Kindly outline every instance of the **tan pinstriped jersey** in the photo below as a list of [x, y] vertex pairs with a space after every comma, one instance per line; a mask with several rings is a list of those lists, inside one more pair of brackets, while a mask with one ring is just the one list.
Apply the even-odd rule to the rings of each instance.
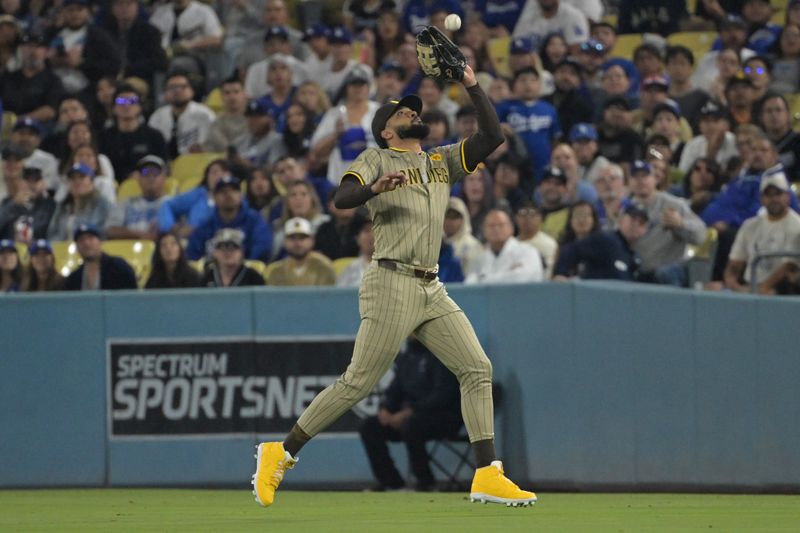
[[385, 174], [399, 171], [406, 175], [408, 183], [392, 191], [385, 192], [373, 197], [365, 204], [372, 219], [375, 242], [374, 259], [391, 259], [403, 263], [434, 269], [438, 262], [443, 231], [443, 221], [449, 198], [451, 185], [475, 169], [467, 169], [463, 151], [465, 146], [463, 142], [435, 148], [420, 154], [394, 148], [370, 148], [361, 153], [343, 176], [353, 175], [364, 185], [369, 185]]

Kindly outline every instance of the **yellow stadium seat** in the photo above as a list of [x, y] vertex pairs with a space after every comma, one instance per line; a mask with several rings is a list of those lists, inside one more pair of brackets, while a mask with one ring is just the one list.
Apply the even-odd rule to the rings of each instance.
[[19, 260], [22, 265], [27, 266], [29, 262], [29, 258], [28, 247], [25, 243], [14, 243], [18, 254]]
[[223, 105], [221, 92], [220, 88], [214, 88], [208, 95], [205, 100], [205, 105], [207, 106], [217, 115], [221, 113], [223, 109]]
[[136, 275], [138, 286], [143, 287], [149, 276], [152, 264], [152, 256], [155, 249], [155, 243], [148, 240], [111, 240], [103, 242], [102, 248], [105, 253], [125, 259], [131, 265]]
[[717, 252], [718, 240], [718, 231], [714, 228], [708, 228], [706, 234], [706, 239], [699, 245], [689, 246], [688, 252], [689, 260], [687, 264], [688, 276], [688, 284], [689, 288], [701, 289], [707, 285], [711, 280], [713, 270], [714, 260]]
[[201, 273], [203, 273], [204, 272], [205, 262], [204, 258], [200, 258], [202, 259], [191, 261], [193, 260], [189, 260], [188, 263], [192, 268]]
[[55, 260], [55, 267], [63, 276], [67, 276], [82, 264], [82, 259], [78, 253], [75, 243], [71, 241], [56, 241], [51, 243], [52, 244]]
[[17, 120], [17, 116], [14, 112], [8, 111], [2, 112], [2, 129], [0, 133], [3, 142], [9, 141], [13, 127]]
[[617, 37], [615, 45], [612, 51], [611, 56], [620, 57], [631, 60], [633, 59], [633, 54], [636, 48], [643, 43], [642, 34], [622, 34]]
[[[773, 24], [776, 24], [782, 26], [786, 23], [786, 10], [782, 8], [775, 11], [772, 16], [770, 20]], [[777, 7], [774, 4], [773, 2], [773, 7]]]
[[716, 244], [718, 240], [718, 231], [714, 228], [708, 228], [706, 234], [706, 239], [699, 245], [689, 245], [689, 255], [695, 259], [709, 259], [711, 250]]
[[794, 124], [797, 125], [800, 120], [800, 93], [794, 93], [790, 94], [784, 94], [788, 102], [790, 111]]
[[602, 20], [616, 28], [618, 25], [618, 15], [616, 14], [607, 14], [605, 15], [604, 15]]
[[267, 276], [270, 270], [269, 266], [261, 261], [257, 260], [251, 260], [247, 259], [249, 260], [245, 260], [245, 266], [249, 267], [257, 272], [263, 277], [266, 283]]
[[496, 74], [503, 76], [510, 77], [512, 74], [509, 62], [510, 52], [510, 46], [511, 40], [510, 36], [505, 36], [492, 39], [488, 42], [487, 50], [490, 59], [495, 68]]
[[339, 276], [346, 267], [358, 258], [356, 257], [343, 257], [333, 261], [333, 267], [337, 277]]
[[[180, 191], [188, 190], [196, 186], [202, 181], [203, 173], [208, 164], [217, 159], [225, 159], [225, 154], [216, 152], [202, 152], [200, 153], [191, 153], [178, 156], [172, 163], [171, 168], [171, 177], [178, 181]], [[187, 187], [187, 183], [192, 185]]]
[[[140, 196], [142, 193], [138, 180], [130, 178], [122, 182], [117, 191], [117, 200], [120, 201], [124, 199]], [[170, 176], [165, 182], [165, 191], [168, 196], [172, 196], [178, 193], [179, 185], [178, 180]]]
[[683, 45], [690, 49], [698, 62], [711, 48], [714, 41], [717, 37], [719, 33], [712, 31], [706, 32], [702, 31], [690, 31], [686, 32], [679, 32], [671, 34], [667, 38], [668, 45]]
[[266, 265], [264, 272], [262, 272], [262, 275], [267, 283], [268, 283], [268, 279], [272, 271], [276, 269], [279, 264], [277, 260]]

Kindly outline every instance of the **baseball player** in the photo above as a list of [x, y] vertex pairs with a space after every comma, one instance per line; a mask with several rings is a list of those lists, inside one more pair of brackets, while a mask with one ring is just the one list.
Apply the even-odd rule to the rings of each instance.
[[471, 487], [471, 501], [493, 502], [516, 506], [535, 503], [536, 494], [522, 490], [504, 475], [502, 463], [496, 459], [494, 444], [491, 364], [480, 344], [469, 321], [437, 278], [437, 263], [451, 186], [476, 168], [504, 139], [492, 104], [477, 83], [473, 70], [464, 63], [461, 80], [479, 113], [479, 131], [462, 142], [424, 152], [419, 143], [428, 135], [428, 127], [418, 118], [423, 104], [417, 95], [409, 95], [379, 107], [372, 122], [372, 131], [379, 148], [370, 148], [361, 153], [342, 178], [334, 200], [338, 209], [366, 205], [372, 218], [375, 241], [373, 260], [363, 278], [359, 296], [360, 325], [351, 362], [342, 376], [314, 399], [283, 442], [266, 442], [257, 446], [257, 468], [253, 478], [255, 500], [265, 507], [272, 504], [276, 490], [287, 469], [294, 468], [300, 448], [368, 394], [392, 364], [404, 339], [412, 333], [457, 376], [460, 385], [462, 414], [478, 464]]

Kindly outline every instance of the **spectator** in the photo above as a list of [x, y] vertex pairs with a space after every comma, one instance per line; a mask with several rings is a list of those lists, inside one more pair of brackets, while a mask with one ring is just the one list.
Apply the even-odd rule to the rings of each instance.
[[34, 168], [23, 168], [21, 178], [16, 178], [16, 188], [14, 194], [7, 197], [0, 202], [0, 238], [13, 240], [24, 243], [29, 243], [34, 239], [46, 238], [48, 226], [55, 210], [55, 202], [48, 194], [46, 185], [42, 177], [40, 169]]
[[454, 141], [450, 134], [451, 128], [447, 115], [443, 112], [437, 109], [431, 109], [422, 113], [420, 118], [429, 128], [429, 132], [426, 138], [422, 142], [422, 147], [423, 151], [427, 151], [436, 147], [453, 143]]
[[[261, 98], [278, 91], [281, 102], [285, 99], [288, 91], [296, 85], [305, 81], [318, 72], [308, 70], [304, 63], [292, 55], [287, 28], [279, 27], [272, 27], [267, 30], [264, 43], [265, 58], [249, 66], [245, 78], [245, 90], [252, 98]], [[277, 74], [269, 72], [279, 64], [281, 66], [280, 75], [282, 79], [277, 79]]]
[[592, 122], [593, 114], [593, 109], [585, 94], [580, 93], [582, 67], [576, 62], [569, 59], [558, 64], [553, 71], [555, 90], [552, 94], [544, 99], [550, 103], [557, 109], [560, 124], [564, 131], [570, 132], [575, 124]]
[[543, 219], [541, 230], [554, 239], [558, 239], [566, 226], [568, 217], [569, 205], [563, 202], [566, 197], [568, 179], [564, 172], [557, 167], [550, 166], [546, 168], [537, 190], [537, 197], [538, 207]]
[[745, 0], [742, 4], [741, 14], [744, 21], [749, 25], [748, 34], [747, 47], [759, 54], [765, 53], [775, 42], [779, 36], [781, 27], [770, 22], [773, 15], [773, 9], [769, 0]]
[[63, 201], [58, 203], [56, 207], [48, 229], [48, 238], [55, 241], [63, 241], [68, 239], [78, 227], [89, 225], [93, 227], [92, 231], [99, 236], [104, 235], [99, 228], [104, 227], [106, 221], [114, 208], [114, 205], [94, 188], [95, 172], [85, 164], [79, 163], [72, 166], [67, 174], [68, 186], [68, 194]]
[[264, 279], [257, 271], [245, 265], [244, 243], [246, 238], [242, 231], [234, 228], [222, 228], [217, 230], [210, 242], [210, 254], [212, 259], [206, 267], [202, 282], [203, 286], [220, 288], [227, 287], [262, 286], [266, 283]]
[[344, 209], [336, 208], [334, 200], [335, 189], [329, 193], [327, 206], [330, 216], [328, 220], [319, 225], [315, 234], [315, 249], [333, 261], [343, 257], [354, 257], [359, 255], [359, 246], [357, 238], [358, 230], [362, 227], [365, 216], [354, 208]]
[[604, 20], [591, 22], [590, 33], [591, 38], [601, 43], [604, 47], [604, 56], [606, 60], [603, 66], [603, 71], [612, 65], [617, 65], [621, 67], [630, 81], [633, 87], [638, 88], [640, 81], [639, 74], [632, 61], [614, 54], [614, 49], [617, 42], [617, 28], [609, 22]]
[[206, 141], [211, 125], [215, 118], [213, 111], [205, 105], [193, 101], [194, 91], [187, 73], [175, 72], [167, 76], [165, 83], [165, 98], [167, 105], [160, 107], [153, 113], [148, 121], [148, 125], [160, 132], [167, 144], [167, 151], [169, 159], [173, 159], [180, 155], [192, 152], [202, 151], [202, 145]]
[[2, 239], [0, 242], [0, 294], [5, 293], [20, 292], [26, 283], [26, 272], [21, 263], [17, 249], [14, 240]]
[[[136, 77], [146, 81], [149, 87], [155, 87], [155, 77], [157, 73], [166, 72], [168, 65], [168, 60], [165, 52], [161, 45], [161, 35], [157, 29], [140, 16], [142, 7], [138, 0], [112, 0], [110, 14], [106, 16], [104, 27], [120, 52], [121, 62], [119, 73], [124, 78]], [[106, 75], [114, 75], [119, 72], [112, 72]]]
[[715, 160], [707, 158], [698, 158], [685, 176], [682, 183], [671, 187], [669, 193], [678, 197], [687, 199], [692, 210], [696, 214], [700, 215], [705, 209], [717, 196], [722, 186], [722, 171], [719, 165]]
[[695, 14], [706, 20], [718, 23], [725, 20], [730, 14], [736, 14], [741, 12], [741, 8], [744, 0], [701, 0], [696, 3]]
[[625, 209], [619, 219], [619, 229], [593, 232], [578, 240], [562, 246], [554, 273], [554, 279], [563, 280], [572, 277], [578, 277], [582, 279], [615, 279], [627, 281], [635, 280], [640, 261], [633, 247], [648, 232], [648, 212], [630, 203]]
[[[92, 144], [85, 142], [76, 145], [62, 165], [62, 175], [59, 180], [59, 186], [53, 198], [58, 202], [62, 201], [68, 193], [68, 182], [66, 175], [71, 167], [76, 164], [84, 164], [95, 172], [95, 177], [93, 181], [94, 188], [112, 204], [116, 203], [116, 184], [113, 169], [107, 157], [98, 153]], [[69, 130], [72, 141], [84, 133], [87, 127], [85, 124], [77, 123]]]
[[631, 128], [631, 110], [630, 103], [623, 97], [613, 97], [605, 101], [603, 108], [603, 119], [598, 125], [598, 141], [600, 148], [600, 153], [610, 161], [620, 164], [625, 163], [629, 164], [634, 160], [643, 156], [644, 142], [641, 136]]
[[570, 47], [572, 53], [576, 53], [580, 44], [588, 38], [589, 33], [588, 20], [582, 12], [568, 3], [557, 0], [533, 0], [525, 3], [513, 32], [513, 37], [521, 37], [534, 36], [539, 42], [547, 35], [554, 32], [561, 33]]
[[[728, 77], [739, 68], [740, 62], [755, 54], [755, 52], [746, 47], [747, 41], [747, 25], [737, 14], [729, 14], [720, 23], [718, 41], [713, 44], [712, 50], [705, 54], [698, 64], [697, 68], [692, 76], [692, 81], [695, 86], [708, 91], [713, 99], [720, 100], [720, 95], [714, 93], [710, 89], [714, 81], [720, 73], [720, 66], [719, 57], [725, 49], [730, 49], [735, 53], [729, 54], [726, 61], [730, 64], [724, 67], [728, 72]], [[721, 85], [717, 84], [720, 89], [724, 88], [725, 81]], [[736, 67], [732, 68], [734, 62]]]
[[[771, 90], [779, 94], [795, 92], [800, 86], [800, 25], [788, 23], [783, 29], [780, 37], [773, 49], [773, 66]], [[800, 3], [794, 2], [793, 6], [800, 9]]]
[[60, 160], [64, 158], [68, 155], [66, 133], [70, 125], [77, 122], [87, 122], [89, 118], [88, 112], [85, 106], [81, 100], [74, 96], [68, 96], [59, 102], [58, 111], [58, 117], [57, 121], [48, 135], [44, 139], [40, 145], [41, 149], [51, 154], [55, 157]]
[[744, 61], [743, 66], [743, 71], [746, 77], [751, 81], [754, 91], [754, 108], [756, 116], [760, 115], [760, 104], [766, 97], [778, 95], [769, 89], [772, 82], [772, 62], [764, 56], [753, 56]]
[[563, 203], [569, 205], [579, 200], [583, 200], [592, 203], [596, 202], [597, 196], [596, 192], [591, 184], [586, 181], [579, 178], [578, 162], [575, 153], [569, 145], [565, 143], [561, 143], [554, 147], [551, 157], [551, 166], [559, 169], [567, 177], [567, 185], [564, 198]]
[[697, 158], [705, 157], [716, 160], [721, 166], [725, 166], [730, 159], [737, 155], [736, 140], [735, 135], [729, 131], [730, 127], [725, 108], [711, 100], [705, 104], [701, 110], [699, 125], [701, 134], [686, 143], [680, 157], [679, 168], [686, 173]]
[[465, 283], [522, 283], [543, 281], [543, 265], [542, 260], [536, 248], [519, 242], [514, 236], [514, 227], [510, 217], [507, 212], [501, 210], [493, 209], [486, 216], [483, 229], [487, 243], [482, 255], [479, 256], [466, 278]]
[[141, 196], [124, 199], [112, 212], [106, 223], [106, 232], [109, 239], [140, 239], [155, 240], [158, 235], [158, 214], [160, 209], [167, 197], [165, 186], [168, 168], [165, 162], [157, 156], [147, 156], [137, 163], [136, 176], [142, 192]]
[[599, 170], [609, 164], [609, 160], [600, 154], [597, 130], [591, 123], [583, 122], [574, 125], [569, 131], [568, 139], [573, 150], [578, 164], [578, 178], [590, 184], [593, 184]]
[[267, 84], [269, 89], [266, 94], [261, 96], [259, 100], [266, 104], [276, 122], [275, 130], [282, 133], [285, 129], [286, 113], [288, 107], [292, 104], [295, 93], [298, 76], [291, 71], [290, 64], [291, 57], [283, 54], [275, 54], [270, 57], [266, 75]]
[[401, 489], [405, 486], [405, 482], [395, 466], [389, 453], [387, 441], [404, 442], [407, 449], [411, 471], [417, 480], [416, 489], [420, 491], [429, 491], [435, 489], [435, 481], [430, 469], [426, 441], [455, 435], [463, 424], [460, 411], [459, 388], [456, 378], [426, 347], [412, 336], [395, 361], [393, 379], [383, 394], [377, 416], [368, 417], [362, 422], [359, 432], [374, 476], [378, 484], [373, 490], [380, 491]]
[[698, 118], [701, 109], [709, 99], [709, 95], [704, 91], [694, 86], [691, 78], [694, 68], [695, 58], [691, 50], [684, 46], [668, 46], [666, 54], [666, 72], [670, 80], [668, 92], [668, 98], [675, 102], [679, 109], [689, 122], [694, 131], [698, 128]]
[[665, 37], [678, 31], [680, 22], [689, 16], [687, 9], [686, 0], [673, 0], [669, 2], [665, 2], [658, 0], [620, 0], [619, 7], [619, 30], [620, 34], [644, 33], [654, 33]]
[[335, 101], [346, 79], [352, 70], [356, 67], [357, 63], [353, 58], [352, 46], [353, 38], [351, 33], [345, 28], [341, 27], [337, 27], [332, 30], [330, 41], [331, 41], [331, 61], [330, 70], [320, 73], [320, 84], [332, 101]]
[[21, 54], [19, 48], [19, 43], [21, 39], [22, 29], [14, 16], [8, 14], [4, 14], [0, 16], [0, 73], [18, 71], [21, 65]]
[[493, 186], [490, 174], [484, 169], [478, 168], [476, 171], [464, 177], [462, 184], [462, 189], [458, 197], [463, 201], [467, 208], [469, 214], [472, 233], [478, 240], [483, 240], [483, 235], [482, 230], [484, 217], [491, 209], [495, 207], [495, 200], [493, 194]]
[[233, 152], [243, 165], [261, 166], [275, 163], [282, 155], [282, 139], [280, 134], [274, 130], [275, 121], [266, 103], [262, 100], [250, 100], [244, 113], [246, 120], [247, 129], [245, 133], [234, 140], [232, 147]]
[[674, 113], [677, 113], [679, 140], [689, 141], [693, 135], [692, 130], [688, 122], [680, 116], [680, 109], [672, 102], [668, 98], [669, 81], [664, 76], [646, 77], [642, 83], [643, 87], [641, 92], [640, 109], [636, 110], [633, 115], [633, 128], [645, 138], [649, 136], [652, 132], [652, 127], [654, 119], [654, 112], [657, 106], [661, 104], [667, 104], [672, 106]]
[[443, 224], [444, 236], [443, 242], [452, 246], [454, 255], [460, 261], [463, 272], [470, 272], [476, 260], [483, 253], [483, 245], [472, 233], [471, 221], [467, 207], [462, 199], [450, 196]]
[[375, 102], [369, 100], [369, 72], [360, 67], [352, 70], [345, 81], [343, 92], [343, 99], [338, 107], [327, 111], [311, 139], [311, 150], [315, 161], [328, 160], [327, 178], [333, 184], [337, 184], [348, 167], [365, 148], [375, 146], [375, 141], [371, 131], [372, 120], [379, 105]]
[[329, 70], [332, 61], [330, 40], [331, 30], [326, 26], [322, 24], [315, 24], [305, 29], [303, 39], [310, 51], [303, 64], [307, 72], [321, 72]]
[[592, 101], [595, 105], [594, 115], [598, 120], [602, 119], [602, 115], [606, 102], [613, 98], [620, 98], [626, 101], [629, 108], [638, 107], [638, 84], [634, 86], [631, 78], [622, 65], [611, 63], [607, 63], [603, 68], [600, 88], [591, 90]]
[[382, 104], [392, 99], [398, 99], [402, 96], [403, 86], [403, 80], [405, 77], [405, 69], [398, 63], [394, 62], [385, 63], [378, 69], [375, 81], [376, 88], [376, 92], [374, 96], [375, 101]]
[[596, 175], [593, 183], [598, 195], [598, 201], [595, 206], [602, 230], [612, 230], [617, 228], [618, 216], [621, 211], [623, 201], [627, 196], [627, 190], [625, 184], [625, 178], [623, 169], [619, 165], [611, 163], [599, 169]]
[[316, 235], [317, 231], [322, 225], [330, 220], [329, 216], [324, 213], [319, 197], [312, 184], [304, 180], [298, 180], [289, 184], [283, 206], [281, 218], [275, 225], [274, 237], [272, 243], [272, 253], [271, 257], [275, 258], [279, 256], [284, 245], [284, 236], [283, 229], [291, 218], [303, 218], [311, 224], [313, 235]]
[[270, 212], [279, 200], [279, 194], [268, 172], [262, 167], [253, 168], [247, 181], [247, 189], [246, 200], [248, 205], [259, 213], [265, 221], [269, 222]]
[[755, 87], [750, 79], [742, 71], [738, 71], [728, 82], [725, 89], [725, 100], [728, 104], [728, 110], [731, 121], [731, 126], [734, 127], [744, 124], [756, 123], [757, 117], [755, 108], [756, 102], [756, 94]]
[[149, 126], [144, 122], [142, 113], [141, 98], [138, 92], [131, 85], [121, 85], [115, 90], [113, 112], [115, 120], [114, 124], [106, 129], [100, 139], [100, 151], [111, 160], [116, 178], [121, 184], [135, 169], [136, 164], [143, 156], [154, 155], [167, 159], [167, 147], [163, 136], [159, 131]]
[[[277, 191], [281, 198], [275, 204], [270, 214], [269, 219], [270, 222], [280, 218], [284, 211], [284, 206], [290, 187], [297, 181], [306, 181], [312, 185], [318, 199], [328, 198], [335, 187], [325, 177], [315, 176], [308, 173], [306, 167], [295, 159], [289, 156], [280, 158], [273, 167], [273, 182]], [[320, 212], [324, 212], [324, 207], [319, 200], [315, 203], [319, 206]]]
[[346, 266], [338, 276], [336, 282], [337, 286], [359, 286], [364, 275], [371, 262], [375, 247], [371, 220], [364, 217], [359, 217], [359, 224], [355, 225], [354, 230], [356, 235], [355, 239], [358, 247], [358, 254], [356, 258]]
[[550, 279], [552, 275], [553, 269], [558, 251], [558, 244], [556, 240], [540, 230], [542, 222], [542, 217], [540, 212], [531, 202], [527, 202], [516, 211], [514, 220], [518, 229], [517, 239], [522, 243], [526, 243], [536, 248], [542, 258], [544, 270], [544, 279]]
[[247, 50], [247, 46], [252, 43], [258, 45], [258, 40], [262, 38], [263, 34], [262, 18], [266, 7], [266, 0], [235, 0], [228, 2], [217, 2], [216, 8], [221, 24], [224, 30], [223, 48], [226, 64], [231, 65], [236, 65], [241, 51]]
[[688, 281], [684, 260], [687, 244], [701, 244], [706, 239], [706, 227], [702, 220], [692, 212], [684, 201], [667, 193], [658, 191], [656, 178], [649, 163], [642, 161], [635, 161], [631, 169], [630, 186], [633, 201], [648, 213], [650, 224], [648, 231], [642, 238], [637, 240], [634, 248], [641, 258], [642, 280], [685, 287]]
[[279, 152], [284, 153], [289, 157], [296, 159], [299, 163], [306, 164], [310, 150], [311, 140], [316, 127], [313, 113], [297, 103], [291, 103], [287, 109], [286, 114], [286, 126], [282, 134], [282, 146]]
[[455, 115], [459, 108], [458, 105], [445, 95], [444, 91], [445, 87], [443, 82], [426, 76], [421, 79], [419, 90], [419, 95], [423, 103], [423, 112], [434, 110], [442, 111], [447, 117], [449, 127], [454, 127], [455, 123]]
[[202, 286], [202, 278], [199, 272], [190, 266], [186, 258], [185, 252], [177, 236], [171, 233], [160, 233], [155, 240], [155, 247], [151, 262], [152, 266], [150, 274], [145, 285], [145, 289], [188, 288]]
[[716, 75], [710, 82], [707, 90], [712, 100], [727, 104], [727, 99], [726, 88], [730, 82], [740, 70], [741, 66], [741, 61], [737, 51], [732, 48], [727, 48], [718, 52], [716, 59], [716, 64], [717, 68]]
[[663, 78], [664, 72], [664, 60], [661, 49], [651, 42], [644, 42], [635, 49], [633, 59], [635, 67], [640, 75], [640, 79], [644, 80], [649, 77], [658, 77]]
[[390, 61], [399, 61], [399, 49], [405, 41], [406, 34], [403, 30], [399, 13], [391, 9], [382, 9], [377, 20], [374, 48], [375, 46], [375, 65], [380, 65]]
[[11, 144], [23, 154], [25, 167], [39, 168], [49, 190], [55, 190], [58, 186], [58, 163], [53, 155], [40, 149], [42, 137], [42, 125], [33, 119], [26, 117], [16, 122], [13, 127], [11, 135]]
[[768, 138], [774, 143], [779, 154], [779, 159], [785, 170], [787, 177], [790, 181], [800, 181], [800, 135], [792, 129], [792, 118], [788, 104], [785, 98], [779, 95], [771, 95], [762, 100], [761, 105], [760, 121]]
[[535, 68], [526, 68], [515, 73], [513, 83], [514, 99], [502, 103], [497, 106], [498, 116], [501, 122], [506, 124], [508, 129], [519, 135], [525, 143], [532, 165], [532, 170], [538, 181], [550, 157], [551, 144], [561, 133], [561, 129], [555, 108], [549, 103], [539, 100], [539, 75]]
[[513, 213], [525, 199], [526, 195], [521, 187], [521, 183], [522, 176], [526, 174], [527, 162], [518, 157], [512, 152], [507, 152], [496, 161], [493, 174], [494, 188], [493, 195], [497, 204], [509, 208]]
[[559, 240], [559, 246], [562, 247], [568, 244], [572, 243], [600, 230], [600, 222], [596, 211], [591, 203], [584, 201], [578, 201], [569, 208], [569, 212], [566, 227]]
[[582, 68], [582, 77], [586, 85], [591, 89], [596, 89], [600, 88], [602, 80], [603, 68], [605, 61], [605, 46], [600, 42], [594, 39], [590, 39], [581, 43], [577, 59]]
[[[272, 28], [282, 28], [288, 37], [285, 45], [281, 45], [281, 52], [299, 58], [306, 57], [306, 48], [302, 41], [303, 33], [291, 27], [288, 9], [285, 0], [266, 0], [259, 27], [259, 32], [254, 34], [243, 46], [236, 60], [236, 64], [242, 72], [250, 66], [276, 52], [275, 46], [266, 47], [266, 37], [263, 30], [265, 29], [269, 32]], [[257, 96], [250, 94], [251, 98]]]
[[56, 117], [56, 110], [63, 93], [63, 87], [60, 80], [46, 61], [48, 50], [47, 45], [41, 35], [26, 32], [21, 38], [20, 47], [21, 69], [11, 72], [7, 71], [3, 73], [0, 82], [2, 89], [0, 93], [4, 111], [10, 111], [21, 117], [27, 117], [43, 123], [48, 123]]
[[55, 269], [55, 258], [51, 243], [44, 239], [39, 239], [32, 242], [29, 247], [30, 266], [28, 270], [27, 278], [27, 282], [23, 290], [29, 292], [54, 291], [62, 290], [64, 282], [64, 277]]
[[464, 10], [456, 0], [443, 0], [435, 2], [431, 2], [424, 0], [410, 0], [403, 6], [402, 18], [404, 25], [406, 31], [412, 34], [416, 34], [422, 26], [433, 25], [436, 20], [434, 13], [442, 11], [456, 13], [463, 19], [465, 18]]
[[222, 111], [211, 123], [204, 146], [205, 151], [214, 152], [223, 152], [233, 145], [236, 139], [247, 133], [247, 124], [245, 113], [248, 101], [242, 82], [237, 78], [233, 77], [222, 82], [220, 90], [223, 107]]
[[663, 103], [657, 104], [653, 110], [653, 121], [650, 130], [655, 138], [656, 135], [662, 136], [666, 141], [665, 145], [668, 147], [669, 154], [668, 158], [661, 154], [667, 166], [678, 165], [685, 143], [682, 138], [681, 127], [681, 122], [683, 119], [676, 104], [668, 101]]
[[550, 75], [550, 70], [546, 71], [543, 69], [541, 61], [536, 54], [536, 44], [531, 37], [519, 37], [514, 39], [510, 42], [508, 62], [508, 68], [513, 73], [526, 68], [535, 68], [542, 78], [542, 87], [541, 94], [551, 94], [553, 87], [552, 78]]
[[241, 230], [244, 236], [241, 244], [247, 259], [267, 260], [272, 242], [272, 232], [256, 211], [243, 204], [239, 179], [229, 174], [218, 179], [213, 190], [213, 199], [215, 207], [211, 216], [199, 223], [190, 235], [187, 250], [187, 256], [192, 260], [198, 260], [209, 252], [208, 245], [220, 229], [229, 228]]
[[424, 75], [420, 67], [416, 53], [416, 46], [411, 42], [405, 42], [398, 47], [397, 60], [404, 70], [406, 75], [404, 82], [403, 94], [415, 93], [418, 89], [420, 81]]
[[136, 289], [137, 285], [135, 273], [131, 267], [124, 259], [106, 254], [102, 251], [102, 239], [100, 231], [97, 226], [90, 224], [80, 224], [74, 229], [73, 237], [79, 254], [83, 260], [83, 264], [69, 275], [64, 282], [64, 289], [69, 291]]
[[[724, 274], [725, 285], [730, 289], [739, 292], [748, 292], [751, 279], [755, 278], [759, 291], [763, 293], [781, 293], [784, 284], [791, 283], [788, 275], [797, 271], [796, 257], [771, 257], [755, 262], [759, 255], [779, 252], [800, 253], [800, 215], [790, 209], [790, 187], [784, 174], [778, 173], [763, 177], [759, 187], [764, 212], [746, 220], [736, 236]], [[785, 266], [786, 262], [793, 264], [792, 269]]]
[[75, 94], [93, 86], [102, 76], [116, 76], [120, 71], [121, 62], [120, 52], [111, 36], [104, 29], [92, 24], [89, 0], [64, 0], [61, 19], [64, 24], [49, 35], [50, 47], [48, 58], [67, 93]]
[[313, 81], [308, 81], [301, 84], [298, 88], [295, 98], [297, 102], [307, 110], [313, 113], [315, 124], [318, 124], [325, 112], [331, 108], [331, 104], [330, 100], [320, 85]]
[[0, 200], [5, 201], [16, 194], [21, 182], [23, 178], [24, 160], [25, 156], [20, 148], [12, 145], [2, 148], [2, 180], [0, 180]]
[[332, 285], [336, 284], [336, 275], [330, 260], [318, 252], [313, 251], [314, 243], [314, 232], [311, 222], [304, 218], [296, 217], [287, 220], [283, 227], [284, 242], [288, 257], [277, 262], [267, 278], [268, 285], [289, 286], [305, 286]]
[[90, 123], [100, 132], [114, 125], [114, 116], [113, 109], [115, 104], [114, 99], [117, 88], [119, 85], [115, 78], [103, 77], [97, 83], [95, 89], [92, 94], [88, 97], [89, 102]]

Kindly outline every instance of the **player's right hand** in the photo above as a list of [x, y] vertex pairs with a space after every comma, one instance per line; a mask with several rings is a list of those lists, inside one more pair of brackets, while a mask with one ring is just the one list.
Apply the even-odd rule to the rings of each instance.
[[383, 175], [371, 184], [370, 188], [376, 195], [384, 192], [395, 190], [397, 187], [405, 184], [407, 180], [405, 174], [398, 172], [393, 172]]

